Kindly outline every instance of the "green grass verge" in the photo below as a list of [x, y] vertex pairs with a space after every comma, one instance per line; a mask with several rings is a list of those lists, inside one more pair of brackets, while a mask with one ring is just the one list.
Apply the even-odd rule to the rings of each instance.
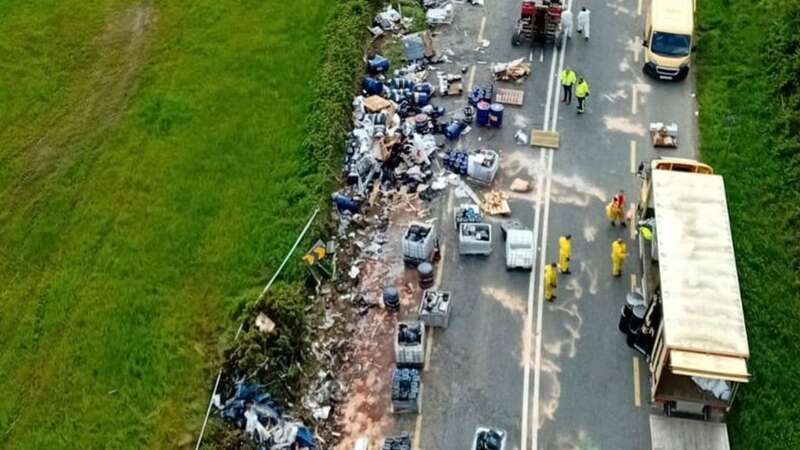
[[750, 366], [752, 381], [740, 390], [728, 425], [734, 450], [800, 449], [800, 323], [798, 261], [800, 202], [800, 166], [798, 74], [800, 70], [800, 39], [796, 36], [800, 25], [800, 2], [793, 0], [751, 2], [740, 0], [710, 0], [698, 2], [699, 46], [697, 62], [699, 117], [702, 157], [725, 177], [751, 352]]
[[[192, 441], [202, 420], [212, 373], [218, 368], [218, 337], [236, 327], [231, 317], [276, 268], [331, 179], [327, 163], [340, 150], [356, 65], [349, 59], [362, 44], [362, 28], [334, 42], [347, 50], [331, 49], [321, 32], [331, 20], [363, 20], [367, 0], [349, 0], [326, 6], [314, 0], [286, 2], [215, 0], [164, 2], [120, 0], [34, 0], [26, 2], [0, 2], [0, 255], [0, 390], [0, 447], [19, 449], [64, 448], [176, 448]], [[297, 281], [303, 275], [298, 264], [290, 266], [286, 278]], [[309, 132], [325, 134], [313, 146], [305, 145]], [[328, 121], [306, 126], [308, 118]]]

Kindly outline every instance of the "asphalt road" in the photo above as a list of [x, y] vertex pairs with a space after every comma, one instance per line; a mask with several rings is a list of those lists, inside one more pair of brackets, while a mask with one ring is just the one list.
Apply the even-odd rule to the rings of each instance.
[[[508, 430], [508, 449], [561, 449], [638, 450], [650, 448], [648, 417], [650, 413], [646, 362], [627, 347], [615, 326], [625, 295], [636, 281], [636, 245], [627, 229], [609, 226], [603, 208], [617, 189], [625, 189], [629, 203], [638, 199], [638, 180], [634, 173], [639, 163], [661, 155], [695, 157], [696, 131], [693, 77], [679, 83], [656, 82], [642, 74], [640, 38], [643, 21], [638, 0], [578, 1], [569, 4], [576, 16], [582, 5], [592, 10], [590, 41], [576, 33], [561, 52], [549, 46], [510, 46], [511, 28], [519, 13], [520, 1], [486, 0], [483, 8], [457, 4], [455, 22], [437, 33], [435, 40], [438, 50], [453, 50], [452, 62], [436, 68], [453, 72], [468, 66], [466, 77], [475, 87], [491, 84], [490, 64], [525, 57], [533, 65], [532, 75], [522, 83], [505, 86], [526, 91], [523, 107], [507, 107], [502, 130], [474, 129], [453, 146], [469, 149], [485, 147], [501, 150], [502, 166], [493, 188], [511, 193], [512, 216], [536, 231], [539, 254], [534, 272], [506, 272], [498, 225], [493, 254], [487, 257], [459, 256], [451, 208], [463, 201], [450, 192], [438, 200], [445, 252], [438, 286], [452, 292], [455, 301], [449, 328], [435, 332], [424, 377], [423, 413], [414, 420], [398, 422], [415, 434], [415, 447], [424, 450], [463, 450], [469, 448], [476, 427], [483, 424]], [[539, 279], [543, 263], [556, 261], [560, 234], [573, 235], [572, 275], [560, 275], [556, 301], [544, 303]], [[592, 92], [585, 115], [576, 114], [575, 105], [561, 104], [557, 74], [561, 67], [571, 67], [588, 80]], [[677, 150], [653, 150], [646, 130], [650, 121], [678, 122], [681, 147]], [[531, 128], [557, 129], [561, 137], [560, 149], [553, 151], [517, 144], [513, 136], [520, 128], [528, 134]], [[618, 236], [627, 240], [630, 254], [621, 279], [610, 277], [610, 244]], [[523, 195], [507, 191], [515, 176], [532, 180], [535, 190]], [[463, 98], [436, 101], [454, 112], [466, 104]], [[489, 40], [489, 47], [481, 48], [480, 41]]]

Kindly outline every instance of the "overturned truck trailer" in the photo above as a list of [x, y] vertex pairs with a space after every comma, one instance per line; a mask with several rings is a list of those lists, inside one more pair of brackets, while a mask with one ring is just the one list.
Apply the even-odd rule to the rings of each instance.
[[[749, 382], [747, 363], [749, 351], [723, 178], [713, 174], [711, 167], [695, 161], [667, 158], [653, 161], [644, 177], [637, 217], [639, 232], [639, 253], [642, 270], [641, 288], [648, 305], [647, 326], [654, 339], [649, 349], [650, 394], [653, 404], [663, 407], [665, 415], [697, 418], [720, 423], [730, 409], [739, 384]], [[727, 448], [727, 434], [723, 424], [714, 424], [704, 428], [698, 423], [698, 432], [693, 436], [685, 431], [664, 434], [675, 439], [694, 439], [695, 448]], [[657, 427], [685, 426], [680, 422], [655, 418], [650, 425]], [[654, 448], [683, 448], [670, 446], [663, 447], [654, 442]], [[709, 439], [718, 440], [721, 446], [717, 447]], [[719, 436], [721, 432], [725, 434], [724, 444]], [[660, 433], [653, 429], [653, 438]]]

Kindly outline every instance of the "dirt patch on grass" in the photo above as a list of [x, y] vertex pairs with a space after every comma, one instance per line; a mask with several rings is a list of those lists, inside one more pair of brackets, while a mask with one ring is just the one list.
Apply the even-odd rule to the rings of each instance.
[[67, 89], [66, 103], [52, 109], [53, 113], [31, 125], [30, 130], [40, 130], [31, 141], [12, 156], [21, 157], [21, 176], [17, 178], [14, 190], [18, 195], [32, 188], [41, 180], [60, 168], [68, 167], [81, 152], [99, 147], [103, 141], [102, 136], [116, 124], [128, 109], [129, 102], [136, 91], [139, 83], [139, 75], [145, 63], [157, 14], [152, 2], [144, 2], [110, 14], [102, 33], [95, 38], [90, 47], [91, 62], [84, 71], [76, 73]]

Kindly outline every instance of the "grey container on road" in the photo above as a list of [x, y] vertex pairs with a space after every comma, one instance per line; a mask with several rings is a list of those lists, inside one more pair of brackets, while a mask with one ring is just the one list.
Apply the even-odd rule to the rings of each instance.
[[462, 223], [459, 232], [459, 253], [463, 255], [466, 254], [472, 254], [489, 255], [492, 251], [492, 225], [485, 223]]
[[426, 290], [423, 293], [419, 311], [419, 319], [428, 326], [432, 327], [447, 328], [449, 321], [451, 306], [451, 293], [448, 291]]

